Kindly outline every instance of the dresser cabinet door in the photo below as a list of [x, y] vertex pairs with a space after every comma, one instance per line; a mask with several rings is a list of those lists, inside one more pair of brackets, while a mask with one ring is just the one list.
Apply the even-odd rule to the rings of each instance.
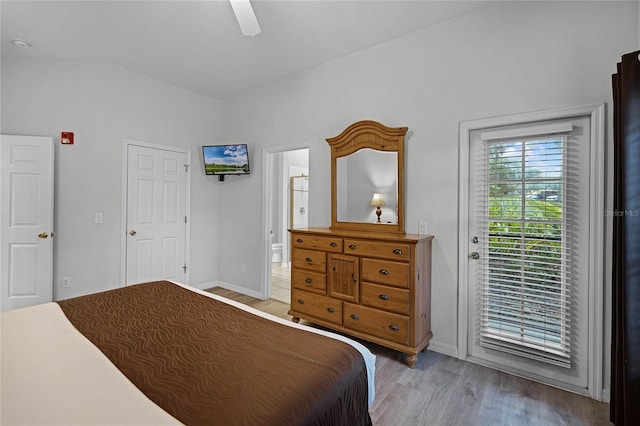
[[339, 299], [352, 302], [357, 303], [359, 299], [359, 258], [354, 256], [349, 256], [337, 254], [330, 254], [328, 261], [328, 286], [329, 296]]

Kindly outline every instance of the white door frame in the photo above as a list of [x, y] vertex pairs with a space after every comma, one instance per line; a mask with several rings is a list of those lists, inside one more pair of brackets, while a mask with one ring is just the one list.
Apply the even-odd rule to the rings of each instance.
[[469, 219], [468, 215], [470, 143], [470, 132], [479, 129], [549, 120], [590, 116], [591, 129], [590, 150], [590, 178], [593, 197], [590, 204], [590, 218], [589, 231], [591, 236], [589, 250], [592, 255], [589, 266], [590, 285], [589, 302], [590, 321], [588, 328], [589, 353], [587, 393], [594, 399], [603, 400], [603, 372], [604, 340], [603, 336], [604, 310], [604, 216], [605, 200], [604, 195], [605, 129], [604, 125], [605, 113], [604, 104], [591, 104], [582, 106], [568, 107], [464, 122], [460, 123], [459, 148], [459, 201], [458, 233], [459, 237], [458, 270], [458, 358], [466, 359], [468, 355], [469, 253], [470, 236], [468, 227]]
[[[123, 287], [126, 286], [127, 239], [127, 210], [128, 176], [128, 148], [132, 145], [148, 148], [181, 153], [186, 155], [188, 168], [186, 176], [185, 207], [185, 213], [188, 219], [185, 228], [185, 263], [190, 266], [190, 231], [191, 216], [190, 212], [191, 182], [191, 151], [185, 148], [163, 145], [130, 139], [124, 138], [122, 145], [122, 185], [121, 234], [121, 282]], [[184, 284], [190, 284], [190, 267], [188, 267], [185, 276], [185, 280]]]
[[[271, 229], [272, 213], [273, 179], [273, 156], [278, 153], [303, 149], [310, 149], [310, 144], [306, 142], [272, 146], [263, 148], [262, 155], [262, 199], [261, 203], [262, 207], [262, 215], [261, 256], [262, 260], [260, 281], [263, 285], [260, 292], [262, 300], [271, 298], [271, 259], [272, 255], [270, 229]], [[311, 176], [311, 164], [309, 164], [310, 174]]]

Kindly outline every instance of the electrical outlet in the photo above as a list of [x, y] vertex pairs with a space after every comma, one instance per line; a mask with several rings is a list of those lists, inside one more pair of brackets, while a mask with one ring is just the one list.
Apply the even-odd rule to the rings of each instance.
[[95, 212], [94, 217], [94, 223], [97, 224], [102, 224], [103, 222], [103, 212]]
[[65, 288], [70, 288], [71, 286], [71, 284], [70, 277], [62, 277], [61, 282], [62, 280], [62, 287]]
[[241, 272], [244, 273], [246, 272], [246, 266], [245, 264], [241, 264]]
[[428, 222], [426, 221], [420, 221], [419, 224], [419, 234], [424, 235], [428, 234]]

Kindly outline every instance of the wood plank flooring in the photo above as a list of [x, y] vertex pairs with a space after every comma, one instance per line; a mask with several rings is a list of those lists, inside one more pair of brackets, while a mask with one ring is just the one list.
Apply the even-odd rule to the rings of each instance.
[[[375, 426], [479, 425], [504, 426], [521, 425], [609, 425], [609, 405], [592, 399], [431, 351], [421, 354], [414, 369], [408, 369], [397, 352], [368, 342], [362, 342], [377, 356], [376, 369], [376, 398], [369, 411]], [[214, 288], [209, 291], [280, 317], [289, 319], [288, 304], [273, 299], [264, 301], [219, 288]]]

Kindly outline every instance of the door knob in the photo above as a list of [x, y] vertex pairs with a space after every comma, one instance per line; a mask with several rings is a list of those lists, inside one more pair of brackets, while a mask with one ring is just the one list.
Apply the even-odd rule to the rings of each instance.
[[132, 229], [132, 230], [129, 231], [129, 233], [131, 236], [135, 236], [136, 235], [136, 231]]
[[471, 258], [475, 260], [479, 259], [480, 256], [478, 252], [472, 252], [471, 254]]
[[48, 233], [47, 232], [43, 232], [39, 234], [38, 233], [38, 238], [45, 239], [48, 237]]

